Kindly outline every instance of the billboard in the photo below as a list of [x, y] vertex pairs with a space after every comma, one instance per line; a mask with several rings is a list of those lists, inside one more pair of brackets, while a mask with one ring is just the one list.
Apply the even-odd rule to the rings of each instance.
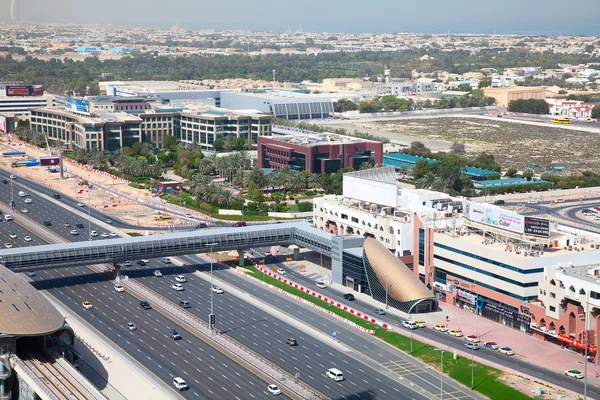
[[39, 161], [42, 166], [48, 166], [59, 165], [60, 161], [59, 156], [47, 156], [43, 157], [40, 157]]
[[534, 217], [524, 217], [524, 233], [538, 236], [549, 237], [550, 235], [550, 226], [549, 219], [540, 218]]
[[7, 120], [5, 116], [0, 116], [0, 133], [6, 133], [7, 131]]
[[15, 96], [40, 96], [44, 95], [43, 86], [38, 85], [34, 86], [27, 86], [21, 85], [23, 86], [6, 86], [6, 97]]
[[520, 214], [487, 204], [464, 200], [463, 209], [464, 217], [472, 221], [522, 234], [524, 233], [524, 217]]
[[65, 100], [65, 104], [66, 108], [70, 109], [70, 110], [78, 112], [89, 113], [89, 101], [81, 99], [77, 99], [70, 97], [66, 97]]

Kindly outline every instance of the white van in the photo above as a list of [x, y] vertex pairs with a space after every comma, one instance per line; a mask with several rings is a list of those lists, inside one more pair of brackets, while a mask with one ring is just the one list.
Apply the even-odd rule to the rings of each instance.
[[185, 380], [184, 380], [180, 377], [174, 377], [173, 380], [173, 384], [175, 388], [181, 391], [188, 389], [188, 386]]
[[344, 379], [342, 371], [339, 370], [335, 368], [331, 368], [327, 370], [326, 375], [326, 376], [335, 381], [343, 381]]

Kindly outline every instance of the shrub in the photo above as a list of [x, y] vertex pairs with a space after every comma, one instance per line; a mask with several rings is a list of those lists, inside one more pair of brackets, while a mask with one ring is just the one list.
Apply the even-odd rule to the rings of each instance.
[[300, 202], [302, 203], [298, 203], [298, 208], [299, 212], [308, 212], [313, 210], [313, 203], [311, 202]]

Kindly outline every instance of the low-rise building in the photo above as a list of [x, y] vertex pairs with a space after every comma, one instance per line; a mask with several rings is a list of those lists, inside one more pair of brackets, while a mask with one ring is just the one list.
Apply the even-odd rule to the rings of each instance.
[[507, 107], [511, 100], [528, 99], [546, 99], [546, 91], [545, 87], [533, 87], [511, 86], [509, 87], [489, 87], [483, 88], [485, 97], [493, 97], [496, 101], [496, 105], [502, 107]]

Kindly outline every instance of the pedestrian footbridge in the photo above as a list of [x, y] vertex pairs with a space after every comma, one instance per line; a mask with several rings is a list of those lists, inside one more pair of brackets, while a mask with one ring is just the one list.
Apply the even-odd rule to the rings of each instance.
[[106, 263], [118, 263], [123, 261], [194, 254], [212, 251], [241, 250], [253, 247], [260, 247], [295, 244], [301, 247], [307, 248], [327, 256], [332, 256], [333, 235], [317, 230], [306, 222], [291, 222], [218, 229], [145, 236], [81, 242], [74, 242], [0, 250], [0, 264], [15, 272], [27, 271]]

